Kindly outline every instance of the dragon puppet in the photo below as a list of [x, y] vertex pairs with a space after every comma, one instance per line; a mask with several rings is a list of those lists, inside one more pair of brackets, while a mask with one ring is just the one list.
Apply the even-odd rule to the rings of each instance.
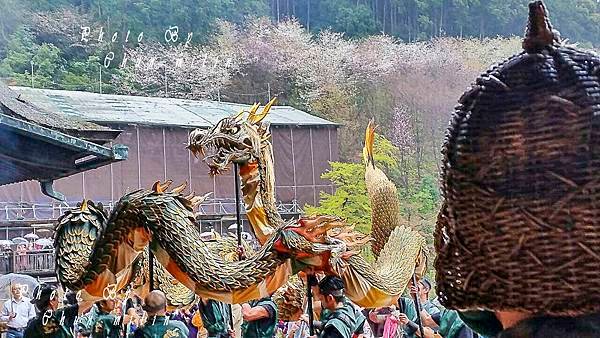
[[396, 188], [380, 169], [376, 168], [373, 158], [374, 124], [370, 123], [367, 129], [363, 152], [365, 156], [367, 184], [374, 188], [367, 190], [372, 203], [374, 226], [377, 231], [376, 241], [378, 258], [374, 265], [367, 263], [355, 250], [368, 241], [366, 237], [357, 232], [336, 217], [324, 216], [301, 217], [295, 224], [286, 226], [286, 221], [278, 214], [275, 203], [275, 183], [273, 155], [269, 125], [265, 120], [275, 100], [271, 100], [259, 113], [259, 104], [255, 104], [247, 111], [222, 119], [210, 130], [196, 129], [190, 133], [188, 148], [195, 156], [202, 155], [212, 174], [217, 175], [225, 171], [233, 161], [238, 164], [244, 205], [247, 217], [259, 242], [264, 245], [282, 226], [292, 232], [294, 236], [285, 236], [276, 250], [289, 253], [294, 257], [294, 261], [311, 267], [315, 270], [338, 275], [345, 281], [347, 294], [352, 301], [363, 307], [374, 307], [393, 304], [402, 293], [417, 266], [417, 273], [422, 273], [424, 266], [424, 238], [412, 229], [401, 224], [399, 214], [389, 217], [383, 217], [399, 211]]
[[[109, 216], [102, 204], [84, 200], [77, 208], [67, 211], [58, 221], [55, 238], [57, 270], [60, 282], [66, 287], [72, 290], [81, 290], [80, 298], [88, 307], [95, 299], [111, 297], [125, 298], [128, 291], [143, 296], [148, 293], [150, 288], [149, 259], [149, 249], [146, 245], [143, 251], [136, 250], [145, 245], [134, 245], [128, 250], [126, 245], [115, 252], [121, 261], [108, 260], [109, 269], [100, 268], [105, 275], [109, 275], [109, 283], [103, 282], [102, 296], [98, 298], [97, 293], [90, 293], [86, 290], [93, 286], [89, 285], [89, 280], [97, 280], [97, 271], [87, 271], [91, 264], [90, 258], [94, 255], [96, 241], [105, 233]], [[170, 309], [191, 305], [196, 299], [194, 292], [174, 278], [159, 261], [153, 260], [154, 272], [152, 286], [165, 292]], [[218, 255], [227, 261], [234, 261], [238, 259], [237, 251], [239, 247], [234, 237], [227, 237], [221, 238], [217, 233], [216, 240], [207, 242], [206, 246], [214, 255]], [[205, 196], [200, 198], [189, 196], [185, 197], [191, 203], [197, 203], [204, 200]], [[252, 252], [250, 245], [243, 240], [242, 244], [245, 251]], [[185, 188], [181, 186], [172, 190], [171, 193], [178, 193]], [[160, 186], [156, 184], [153, 189], [165, 189], [166, 185]], [[108, 271], [118, 271], [113, 278]], [[81, 283], [89, 286], [82, 288]], [[87, 279], [83, 279], [87, 272]], [[123, 198], [121, 202], [127, 201]]]
[[[291, 275], [301, 270], [339, 275], [346, 282], [346, 293], [351, 300], [362, 307], [375, 307], [393, 304], [404, 291], [410, 277], [423, 260], [424, 239], [409, 227], [398, 224], [384, 224], [382, 228], [391, 229], [374, 264], [367, 263], [356, 251], [370, 239], [355, 232], [337, 217], [325, 216], [302, 217], [299, 221], [285, 221], [277, 212], [275, 205], [273, 156], [268, 123], [264, 122], [273, 101], [259, 113], [257, 104], [248, 111], [223, 119], [209, 131], [195, 130], [190, 134], [188, 149], [195, 154], [213, 151], [204, 158], [213, 175], [221, 174], [232, 161], [240, 165], [243, 198], [247, 216], [262, 247], [242, 260], [225, 259], [223, 247], [236, 250], [235, 242], [221, 239], [212, 244], [202, 241], [193, 209], [208, 196], [182, 195], [185, 185], [168, 190], [170, 183], [155, 183], [151, 189], [134, 191], [123, 196], [109, 214], [100, 204], [85, 201], [76, 209], [68, 212], [59, 219], [55, 237], [57, 276], [63, 287], [79, 292], [84, 300], [92, 301], [133, 288], [139, 294], [148, 289], [148, 249], [155, 255], [155, 285], [167, 292], [171, 306], [189, 303], [196, 295], [229, 303], [240, 303], [274, 294], [300, 307], [301, 302], [290, 295], [301, 293], [295, 277], [286, 285]], [[367, 131], [366, 158], [372, 157], [373, 125]], [[376, 189], [369, 192], [372, 201], [383, 201], [376, 196], [390, 191]], [[371, 159], [366, 166], [376, 167]]]

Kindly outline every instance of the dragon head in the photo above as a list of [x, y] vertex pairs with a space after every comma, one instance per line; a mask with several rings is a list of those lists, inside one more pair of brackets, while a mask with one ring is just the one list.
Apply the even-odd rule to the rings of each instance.
[[209, 130], [194, 129], [190, 134], [187, 148], [196, 156], [202, 154], [204, 160], [209, 167], [211, 174], [216, 175], [227, 170], [230, 163], [234, 162], [240, 164], [244, 164], [254, 161], [258, 159], [262, 143], [270, 138], [269, 123], [263, 121], [276, 99], [274, 98], [266, 105], [260, 113], [257, 113], [260, 104], [256, 103], [248, 111], [244, 110], [237, 115], [224, 118]]

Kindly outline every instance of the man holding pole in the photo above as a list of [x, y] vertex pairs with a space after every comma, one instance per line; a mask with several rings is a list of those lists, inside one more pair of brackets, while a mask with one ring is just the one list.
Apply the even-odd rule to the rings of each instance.
[[2, 310], [0, 313], [0, 320], [7, 321], [8, 330], [7, 333], [7, 338], [22, 338], [26, 327], [29, 320], [35, 317], [36, 313], [34, 308], [30, 301], [30, 299], [22, 295], [22, 286], [19, 284], [11, 284], [11, 299], [4, 303]]
[[278, 317], [277, 307], [270, 297], [252, 301], [242, 305], [242, 313], [244, 321], [242, 328], [242, 338], [270, 338], [274, 336]]
[[204, 328], [208, 331], [208, 338], [224, 338], [233, 336], [233, 332], [228, 326], [228, 319], [230, 315], [228, 308], [224, 303], [210, 299], [201, 298], [199, 304], [199, 310]]

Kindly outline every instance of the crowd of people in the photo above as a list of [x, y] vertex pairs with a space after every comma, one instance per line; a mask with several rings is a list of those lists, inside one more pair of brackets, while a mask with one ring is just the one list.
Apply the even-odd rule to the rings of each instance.
[[25, 296], [21, 285], [13, 284], [11, 288], [12, 298], [4, 304], [0, 313], [0, 321], [7, 322], [7, 338], [38, 337], [81, 337], [104, 338], [167, 337], [196, 338], [200, 337], [217, 338], [235, 337], [252, 338], [278, 337], [283, 338], [327, 337], [332, 338], [409, 338], [421, 336], [415, 304], [412, 297], [418, 296], [421, 311], [420, 318], [425, 337], [462, 338], [478, 337], [460, 320], [455, 311], [445, 309], [429, 297], [432, 286], [430, 281], [424, 278], [419, 281], [417, 286], [409, 285], [410, 295], [400, 298], [397, 305], [374, 309], [363, 309], [352, 303], [345, 295], [344, 283], [340, 278], [333, 276], [323, 276], [319, 282], [315, 276], [310, 275], [306, 281], [312, 285], [314, 317], [312, 324], [307, 313], [300, 315], [298, 321], [286, 322], [279, 320], [277, 305], [269, 298], [258, 299], [241, 305], [229, 305], [210, 299], [199, 299], [194, 305], [167, 312], [167, 296], [159, 290], [151, 291], [142, 301], [136, 294], [124, 300], [119, 298], [98, 300], [90, 309], [83, 309], [72, 292], [66, 294], [60, 307], [60, 291], [52, 285], [42, 284], [35, 289], [30, 298]]
[[44, 239], [33, 241], [20, 241], [15, 243], [5, 240], [0, 241], [0, 272], [5, 273], [23, 271], [53, 270], [54, 266], [51, 239], [43, 238]]

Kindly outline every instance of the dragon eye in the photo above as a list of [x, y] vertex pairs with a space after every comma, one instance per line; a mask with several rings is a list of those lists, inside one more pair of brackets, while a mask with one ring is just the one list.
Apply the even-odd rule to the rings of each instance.
[[240, 127], [236, 125], [234, 126], [232, 126], [234, 127], [230, 129], [234, 132], [232, 133], [238, 133], [240, 131]]

